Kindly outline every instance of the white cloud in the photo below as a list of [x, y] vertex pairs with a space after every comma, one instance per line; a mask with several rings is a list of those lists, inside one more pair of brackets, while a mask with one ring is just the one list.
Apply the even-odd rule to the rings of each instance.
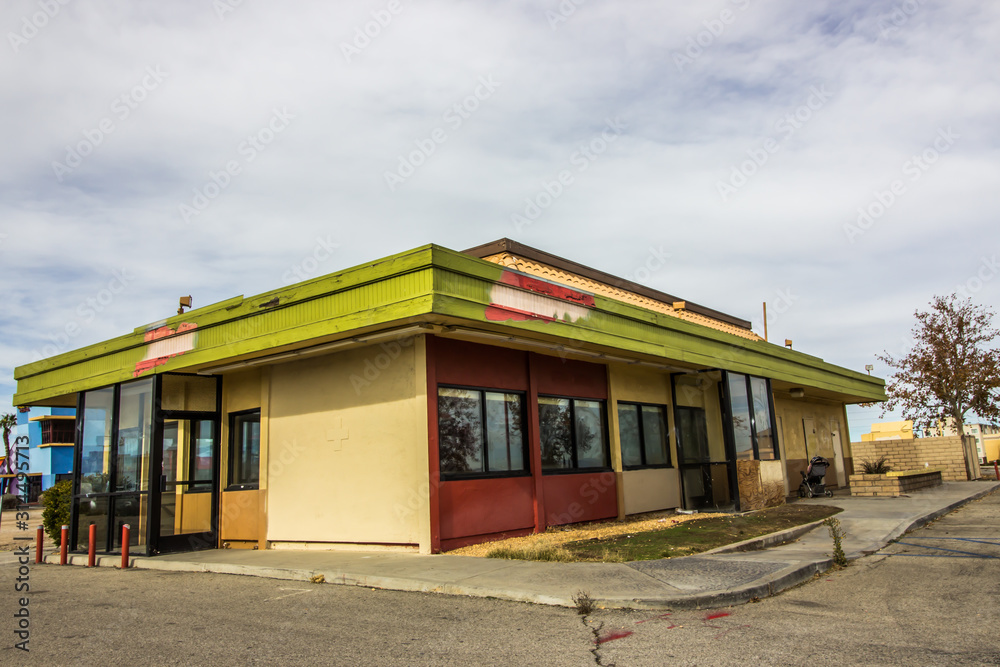
[[[107, 0], [68, 4], [27, 42], [0, 55], [3, 153], [0, 157], [0, 264], [9, 304], [2, 319], [5, 368], [21, 363], [122, 267], [135, 273], [135, 283], [73, 338], [80, 345], [102, 340], [173, 312], [178, 295], [192, 293], [199, 304], [279, 286], [284, 273], [312, 251], [316, 237], [329, 235], [339, 246], [323, 268], [335, 270], [431, 241], [459, 249], [506, 235], [614, 273], [632, 273], [653, 245], [669, 248], [671, 263], [650, 277], [651, 286], [752, 320], [779, 289], [802, 295], [775, 325], [805, 351], [858, 369], [908, 331], [913, 310], [973, 277], [983, 255], [996, 252], [998, 74], [1000, 11], [994, 5], [965, 1], [770, 3], [742, 0], [680, 6], [589, 0], [553, 28], [545, 11], [559, 11], [557, 1], [511, 3], [401, 2], [401, 9], [349, 63], [342, 50], [387, 3], [242, 3], [220, 21], [211, 3], [185, 2], [154, 6]], [[532, 225], [517, 233], [509, 218], [614, 116], [628, 128]], [[843, 228], [903, 171], [903, 164], [949, 126], [961, 136], [861, 237], [850, 243]], [[447, 129], [447, 140], [393, 193], [383, 176], [438, 127]], [[178, 209], [233, 159], [241, 169], [191, 224], [184, 224]], [[722, 201], [716, 187], [770, 137], [780, 144], [729, 201]], [[52, 168], [106, 118], [114, 127], [60, 183]], [[251, 162], [239, 147], [265, 127], [277, 107], [295, 116]], [[473, 94], [481, 76], [501, 83], [457, 128], [447, 124], [446, 112]], [[36, 1], [14, 0], [7, 5], [2, 32], [19, 32], [38, 8]], [[114, 104], [141, 86], [150, 66], [167, 75], [121, 118]], [[781, 120], [801, 109], [817, 85], [831, 95], [790, 133]], [[996, 304], [1000, 279], [983, 284], [975, 298]], [[692, 62], [679, 69], [676, 58], [694, 43], [704, 44]]]

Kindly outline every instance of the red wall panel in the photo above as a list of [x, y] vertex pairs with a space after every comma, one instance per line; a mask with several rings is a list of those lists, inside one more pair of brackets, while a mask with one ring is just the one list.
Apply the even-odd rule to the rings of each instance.
[[604, 365], [538, 354], [533, 354], [532, 373], [537, 377], [539, 393], [585, 398], [606, 399], [608, 390], [606, 369]]
[[523, 391], [528, 391], [527, 353], [522, 351], [444, 338], [435, 338], [435, 352], [437, 379], [438, 383]]
[[616, 479], [614, 472], [607, 471], [598, 473], [548, 475], [543, 478], [546, 523], [550, 526], [618, 517], [617, 502]]
[[533, 528], [532, 477], [515, 477], [510, 478], [448, 481], [442, 483], [439, 491], [441, 536], [442, 541], [462, 537], [514, 531]]

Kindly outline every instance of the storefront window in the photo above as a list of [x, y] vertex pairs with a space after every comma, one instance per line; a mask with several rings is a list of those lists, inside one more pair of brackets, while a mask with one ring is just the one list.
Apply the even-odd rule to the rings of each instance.
[[651, 466], [665, 466], [670, 464], [665, 409], [661, 406], [619, 403], [618, 408], [620, 441], [622, 450], [623, 466], [633, 468]]
[[445, 475], [478, 475], [522, 472], [526, 469], [523, 428], [523, 395], [516, 393], [463, 388], [439, 387], [438, 398], [440, 470]]
[[114, 387], [86, 392], [84, 400], [83, 429], [81, 445], [79, 494], [106, 493], [110, 484], [111, 454], [114, 401]]
[[604, 401], [539, 396], [539, 426], [542, 466], [546, 470], [600, 469], [608, 467], [607, 440]]

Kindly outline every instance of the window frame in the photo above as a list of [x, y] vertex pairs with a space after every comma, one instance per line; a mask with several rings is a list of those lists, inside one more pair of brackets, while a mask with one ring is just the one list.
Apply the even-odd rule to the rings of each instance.
[[[229, 413], [228, 417], [229, 429], [227, 465], [227, 485], [224, 491], [253, 490], [259, 489], [260, 479], [260, 467], [262, 463], [260, 452], [260, 430], [261, 408]], [[236, 428], [237, 422], [252, 416], [257, 416], [258, 432], [258, 439], [257, 452], [258, 468], [255, 482], [234, 481], [234, 476], [237, 471], [235, 464], [238, 440], [241, 436], [240, 429]]]
[[[437, 430], [438, 470], [442, 481], [531, 477], [530, 440], [530, 430], [528, 426], [528, 392], [524, 391], [489, 387], [461, 385], [440, 382], [435, 393], [437, 419], [435, 426]], [[480, 398], [480, 416], [482, 427], [482, 436], [480, 442], [483, 464], [483, 471], [446, 471], [441, 466], [441, 428], [440, 389], [450, 389], [479, 392]], [[521, 398], [521, 448], [523, 468], [519, 470], [490, 471], [489, 466], [489, 453], [486, 393], [514, 394]]]
[[[545, 398], [568, 400], [570, 404], [570, 434], [572, 445], [571, 453], [573, 466], [569, 468], [547, 468], [543, 465], [541, 471], [543, 475], [579, 474], [584, 473], [599, 473], [613, 470], [610, 448], [610, 440], [608, 412], [607, 408], [608, 400], [603, 398], [599, 398], [538, 393], [537, 397], [539, 413], [539, 446], [540, 452], [544, 447], [540, 420], [541, 406], [540, 399]], [[577, 401], [599, 402], [603, 424], [603, 449], [605, 466], [580, 468], [577, 436], [576, 406]]]
[[[186, 493], [203, 493], [212, 491], [211, 484], [206, 484], [206, 482], [211, 482], [211, 475], [209, 480], [196, 480], [197, 446], [196, 429], [192, 427], [189, 433], [187, 446], [188, 450], [187, 473], [187, 480], [194, 483], [187, 486]], [[217, 420], [207, 419], [190, 418], [188, 421], [193, 425], [197, 422], [206, 422], [211, 423], [214, 430], [218, 428]], [[212, 433], [212, 438], [213, 444], [216, 440], [216, 434]], [[258, 461], [259, 459], [259, 439], [258, 441]], [[258, 471], [258, 484], [259, 482], [259, 469]]]
[[[724, 435], [735, 453], [735, 439], [732, 409], [732, 397], [730, 387], [730, 377], [736, 375], [743, 375], [750, 418], [751, 452], [755, 461], [781, 461], [781, 457], [777, 425], [774, 404], [772, 384], [770, 378], [750, 374], [725, 371], [724, 381], [720, 383], [723, 394], [724, 418], [727, 424]], [[753, 389], [751, 381], [752, 377], [764, 381], [768, 407], [768, 416], [772, 433], [773, 458], [764, 459], [760, 458], [756, 413], [754, 405]]]
[[[638, 416], [640, 456], [643, 462], [638, 465], [624, 465], [624, 454], [621, 436], [620, 413], [616, 412], [619, 422], [619, 447], [622, 451], [622, 470], [656, 469], [669, 469], [675, 467], [671, 450], [671, 440], [670, 435], [671, 431], [668, 411], [670, 407], [662, 404], [628, 401], [616, 401], [616, 411], [622, 406], [637, 408]], [[663, 420], [666, 443], [666, 453], [667, 463], [653, 464], [647, 463], [645, 429], [641, 407], [654, 407], [660, 409]]]

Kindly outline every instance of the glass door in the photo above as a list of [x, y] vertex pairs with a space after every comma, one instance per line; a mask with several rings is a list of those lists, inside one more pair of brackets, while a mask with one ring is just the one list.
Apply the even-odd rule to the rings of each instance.
[[158, 524], [156, 550], [162, 552], [215, 547], [214, 492], [218, 450], [218, 430], [216, 419], [165, 418], [160, 446], [160, 467], [157, 491], [158, 509]]
[[735, 465], [722, 432], [722, 413], [719, 396], [720, 372], [678, 375], [673, 376], [678, 461], [685, 508], [692, 510], [714, 510], [731, 511], [738, 505], [735, 481]]

